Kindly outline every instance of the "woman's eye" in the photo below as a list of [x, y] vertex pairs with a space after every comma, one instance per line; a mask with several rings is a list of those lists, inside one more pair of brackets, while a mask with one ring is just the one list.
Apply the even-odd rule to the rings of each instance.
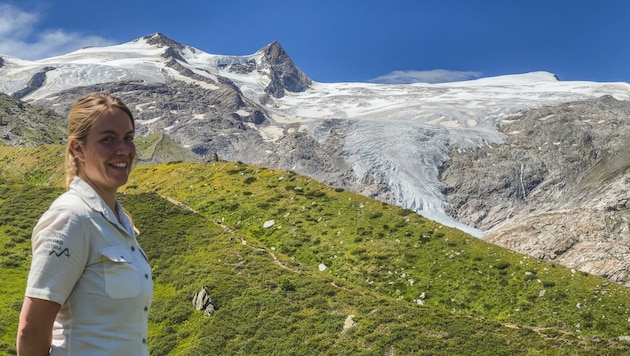
[[129, 136], [124, 139], [129, 142], [133, 142], [134, 141], [134, 137], [133, 136]]

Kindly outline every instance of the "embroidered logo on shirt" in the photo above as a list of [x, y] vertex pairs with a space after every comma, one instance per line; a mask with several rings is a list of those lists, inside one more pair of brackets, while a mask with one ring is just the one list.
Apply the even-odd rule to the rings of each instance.
[[54, 254], [58, 257], [61, 257], [59, 256], [64, 255], [68, 257], [69, 258], [70, 256], [68, 248], [66, 248], [60, 252], [58, 252], [55, 250], [51, 250], [49, 254], [50, 255]]
[[65, 248], [63, 247], [65, 236], [57, 233], [51, 233], [46, 237], [46, 241], [44, 247], [49, 250], [49, 256], [54, 255], [58, 257], [65, 256], [68, 258], [70, 258], [69, 248]]

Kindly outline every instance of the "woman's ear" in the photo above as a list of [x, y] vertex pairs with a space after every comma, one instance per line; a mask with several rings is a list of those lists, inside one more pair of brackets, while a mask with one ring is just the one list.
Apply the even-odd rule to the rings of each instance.
[[76, 139], [72, 139], [70, 143], [70, 147], [71, 151], [76, 158], [80, 161], [84, 161], [85, 160], [85, 156], [82, 143]]

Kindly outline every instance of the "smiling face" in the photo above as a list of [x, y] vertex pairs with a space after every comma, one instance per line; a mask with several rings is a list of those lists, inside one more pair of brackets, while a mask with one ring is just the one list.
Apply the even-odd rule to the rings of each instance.
[[79, 141], [75, 139], [71, 142], [71, 148], [80, 165], [79, 176], [93, 187], [108, 203], [113, 203], [118, 188], [125, 184], [132, 169], [136, 153], [134, 141], [134, 129], [131, 119], [127, 113], [116, 107], [110, 107], [102, 113], [94, 123], [84, 141]]

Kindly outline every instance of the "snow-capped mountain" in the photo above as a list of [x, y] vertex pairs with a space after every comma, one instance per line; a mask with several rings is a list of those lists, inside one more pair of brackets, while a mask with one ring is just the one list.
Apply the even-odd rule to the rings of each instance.
[[621, 101], [630, 100], [629, 83], [565, 82], [546, 72], [518, 74], [455, 83], [394, 85], [361, 83], [315, 83], [295, 65], [277, 41], [248, 56], [227, 56], [211, 54], [178, 43], [158, 33], [116, 46], [85, 48], [65, 55], [36, 61], [27, 61], [0, 55], [0, 91], [36, 105], [55, 109], [64, 115], [78, 95], [91, 91], [109, 91], [122, 98], [135, 112], [139, 134], [163, 132], [183, 146], [208, 159], [212, 157], [295, 171], [327, 183], [411, 209], [429, 218], [479, 236], [515, 214], [480, 223], [455, 211], [447, 196], [449, 189], [442, 176], [455, 154], [502, 146], [510, 134], [500, 129], [520, 120], [524, 111], [608, 96]]

